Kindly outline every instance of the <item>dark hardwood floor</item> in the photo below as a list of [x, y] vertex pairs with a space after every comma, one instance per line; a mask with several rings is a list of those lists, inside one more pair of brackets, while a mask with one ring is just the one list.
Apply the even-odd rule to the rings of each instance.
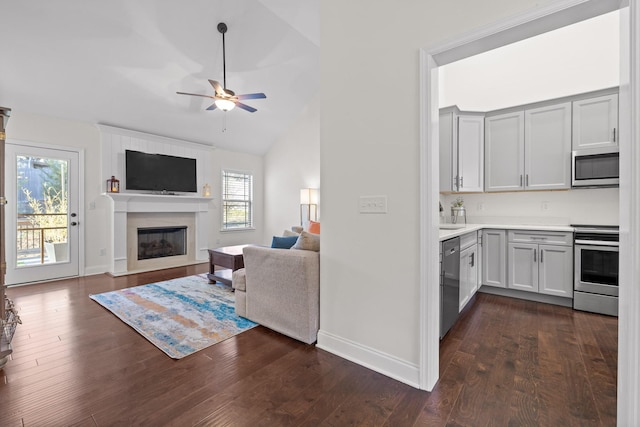
[[0, 373], [0, 426], [228, 425], [233, 426], [353, 426], [570, 426], [575, 425], [614, 426], [616, 421], [617, 319], [554, 306], [483, 294], [479, 294], [441, 344], [441, 379], [432, 393], [417, 390], [336, 356], [261, 327], [253, 329], [180, 360], [173, 360], [92, 300], [87, 295], [208, 271], [207, 264], [116, 278], [101, 275], [8, 289], [8, 294], [17, 304], [24, 324], [18, 326], [13, 342], [14, 356]]

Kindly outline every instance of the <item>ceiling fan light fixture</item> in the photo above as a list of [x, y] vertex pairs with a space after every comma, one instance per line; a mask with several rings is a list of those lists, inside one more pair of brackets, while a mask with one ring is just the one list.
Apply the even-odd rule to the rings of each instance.
[[213, 102], [216, 106], [216, 107], [223, 111], [228, 111], [232, 110], [235, 106], [235, 104], [233, 101], [226, 99], [217, 99]]

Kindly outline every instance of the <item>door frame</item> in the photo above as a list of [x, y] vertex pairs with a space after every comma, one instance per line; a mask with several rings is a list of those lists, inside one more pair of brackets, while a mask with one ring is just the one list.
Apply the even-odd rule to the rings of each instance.
[[640, 271], [634, 269], [633, 260], [640, 259], [640, 170], [632, 168], [640, 163], [640, 123], [631, 119], [640, 116], [640, 0], [560, 0], [548, 6], [494, 24], [488, 27], [432, 47], [420, 49], [420, 110], [420, 304], [419, 311], [420, 333], [420, 350], [419, 363], [420, 389], [432, 390], [439, 377], [439, 270], [438, 233], [439, 216], [436, 208], [439, 195], [439, 144], [438, 67], [482, 52], [615, 10], [622, 10], [621, 17], [620, 150], [621, 154], [620, 201], [620, 299], [618, 351], [617, 425], [636, 425], [640, 423], [640, 410], [635, 406], [640, 399], [640, 367], [637, 362], [640, 353], [640, 288], [629, 285], [640, 283]]
[[[78, 193], [77, 197], [78, 203], [77, 213], [78, 217], [78, 277], [81, 277], [85, 275], [85, 230], [84, 226], [85, 212], [85, 158], [85, 150], [83, 149], [70, 146], [65, 146], [8, 138], [5, 144], [28, 146], [37, 148], [71, 152], [76, 153], [78, 157]], [[22, 286], [51, 281], [59, 280], [59, 278], [52, 278], [52, 279], [39, 282], [31, 282], [12, 285], [9, 286]]]

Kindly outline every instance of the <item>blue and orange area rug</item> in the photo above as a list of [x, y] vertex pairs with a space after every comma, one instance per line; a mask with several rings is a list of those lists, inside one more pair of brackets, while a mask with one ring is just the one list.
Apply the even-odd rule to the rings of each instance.
[[202, 274], [93, 295], [89, 297], [102, 305], [172, 358], [179, 359], [231, 337], [256, 326], [257, 324], [236, 315], [234, 307], [234, 294], [230, 288], [221, 284], [211, 284], [206, 276]]

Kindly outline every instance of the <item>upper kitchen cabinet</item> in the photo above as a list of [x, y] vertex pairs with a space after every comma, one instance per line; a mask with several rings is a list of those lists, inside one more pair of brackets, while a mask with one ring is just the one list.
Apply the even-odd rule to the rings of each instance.
[[571, 102], [525, 110], [525, 177], [524, 181], [525, 189], [532, 190], [539, 190], [566, 189], [570, 188], [571, 182]]
[[524, 188], [524, 111], [517, 111], [486, 117], [485, 122], [485, 191], [505, 191], [520, 190]]
[[485, 191], [544, 190], [570, 188], [571, 166], [571, 102], [566, 102], [510, 112], [486, 117], [485, 124], [486, 128], [485, 151], [486, 158], [485, 179]]
[[577, 100], [573, 102], [573, 133], [572, 146], [573, 150], [578, 150], [598, 148], [618, 148], [618, 94], [614, 93], [605, 95]]
[[455, 179], [458, 174], [457, 145], [452, 141], [457, 141], [457, 128], [454, 124], [454, 115], [456, 115], [457, 107], [450, 107], [445, 109], [440, 109], [439, 120], [439, 184], [441, 192], [448, 192], [457, 191], [457, 188]]
[[440, 192], [482, 192], [484, 180], [484, 115], [480, 113], [473, 113], [461, 112], [455, 106], [440, 110]]

